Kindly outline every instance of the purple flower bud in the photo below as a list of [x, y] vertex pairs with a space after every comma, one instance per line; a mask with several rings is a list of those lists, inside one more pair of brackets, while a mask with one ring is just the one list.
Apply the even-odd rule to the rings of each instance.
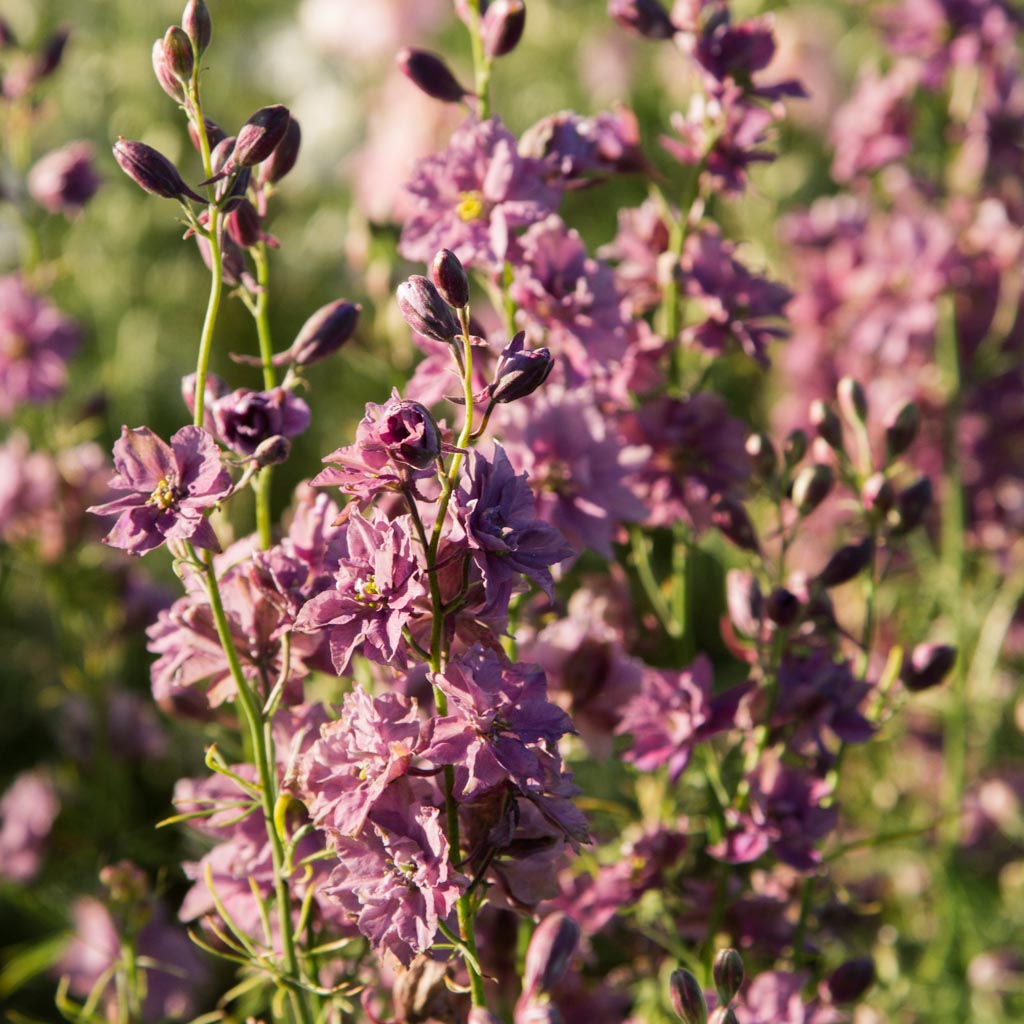
[[866, 512], [877, 512], [882, 515], [886, 515], [895, 503], [895, 492], [891, 483], [884, 474], [876, 472], [867, 478], [861, 489], [861, 500]]
[[17, 46], [17, 40], [16, 36], [8, 22], [0, 16], [0, 48]]
[[419, 89], [432, 98], [449, 103], [460, 102], [468, 93], [459, 83], [442, 58], [430, 52], [404, 47], [398, 54], [396, 60], [400, 69]]
[[175, 26], [169, 26], [162, 41], [164, 65], [172, 76], [183, 84], [189, 81], [192, 75], [194, 67], [194, 57], [192, 43], [182, 28]]
[[39, 81], [47, 77], [57, 70], [62, 60], [71, 31], [66, 27], [60, 27], [46, 41], [37, 55], [34, 74], [35, 81]]
[[817, 578], [819, 584], [827, 588], [838, 586], [849, 581], [859, 574], [871, 563], [874, 553], [874, 541], [870, 536], [858, 543], [841, 546], [830, 558]]
[[442, 439], [440, 429], [428, 409], [420, 403], [394, 397], [384, 406], [383, 413], [378, 429], [377, 440], [393, 460], [421, 470], [435, 462], [441, 453]]
[[159, 38], [154, 42], [152, 50], [152, 62], [153, 70], [159, 84], [165, 93], [179, 104], [185, 104], [185, 88], [175, 75], [168, 56], [164, 38]]
[[676, 28], [664, 7], [656, 0], [608, 0], [608, 13], [620, 25], [643, 37], [654, 40], [664, 40], [672, 38], [676, 32]]
[[777, 625], [783, 627], [791, 625], [800, 614], [801, 604], [798, 598], [791, 591], [784, 587], [776, 587], [765, 600], [765, 612], [769, 619]]
[[256, 392], [245, 389], [239, 389], [218, 399], [211, 409], [217, 433], [227, 446], [240, 455], [253, 455], [264, 440], [280, 435], [294, 437], [304, 432], [310, 424], [310, 413], [307, 403], [281, 386], [268, 391]]
[[886, 448], [890, 459], [896, 458], [908, 449], [916, 437], [920, 426], [920, 412], [916, 403], [909, 401], [900, 407], [887, 426], [885, 432]]
[[806, 433], [800, 429], [794, 429], [787, 436], [783, 445], [783, 457], [787, 468], [792, 468], [802, 460], [808, 449], [808, 439]]
[[776, 451], [769, 438], [763, 434], [756, 433], [749, 436], [745, 443], [745, 448], [752, 461], [753, 472], [760, 480], [768, 480], [774, 476], [778, 462]]
[[731, 948], [722, 949], [716, 956], [713, 965], [713, 978], [718, 997], [722, 1004], [728, 1004], [737, 994], [742, 984], [744, 977], [744, 967], [742, 958], [736, 950]]
[[319, 308], [302, 326], [288, 351], [288, 359], [301, 366], [307, 366], [326, 358], [341, 348], [353, 335], [362, 307], [346, 300], [340, 299]]
[[742, 502], [728, 495], [720, 495], [716, 500], [711, 512], [711, 522], [724, 536], [743, 550], [758, 552], [760, 548], [755, 528]]
[[494, 0], [487, 8], [481, 23], [481, 36], [485, 54], [491, 59], [506, 55], [515, 49], [523, 34], [526, 18], [526, 7], [523, 0]]
[[919, 644], [904, 658], [900, 677], [907, 689], [916, 692], [931, 688], [941, 683], [952, 669], [957, 657], [957, 649], [951, 645]]
[[414, 275], [400, 285], [397, 290], [399, 308], [408, 324], [421, 335], [446, 343], [462, 333], [462, 329], [451, 307], [445, 302], [432, 282], [424, 276]]
[[301, 143], [301, 131], [299, 123], [290, 115], [284, 136], [272, 153], [260, 166], [258, 172], [258, 180], [261, 185], [278, 182], [291, 171], [297, 160]]
[[[227, 137], [225, 132], [216, 122], [209, 118], [204, 118], [204, 124], [206, 131], [208, 144], [212, 150]], [[199, 135], [193, 122], [190, 121], [188, 127], [189, 135], [195, 149], [200, 153], [202, 148], [200, 142]]]
[[860, 998], [874, 982], [875, 972], [873, 961], [869, 958], [858, 958], [843, 963], [833, 971], [825, 981], [825, 985], [834, 1003], [851, 1003]]
[[819, 400], [815, 400], [811, 405], [809, 414], [811, 423], [815, 428], [819, 436], [833, 449], [841, 450], [843, 446], [843, 435], [841, 421], [831, 406]]
[[261, 220], [255, 208], [249, 200], [243, 198], [238, 201], [227, 215], [225, 221], [226, 230], [231, 238], [242, 248], [248, 248], [259, 243], [263, 236]]
[[492, 402], [506, 403], [518, 400], [531, 394], [545, 382], [554, 365], [554, 359], [546, 347], [531, 351], [523, 351], [525, 332], [518, 332], [502, 352], [495, 370], [495, 379], [490, 392]]
[[212, 36], [212, 21], [206, 3], [202, 0], [189, 0], [182, 15], [182, 26], [189, 39], [194, 47], [196, 57], [201, 57], [208, 47]]
[[837, 396], [842, 412], [850, 422], [862, 424], [866, 423], [868, 415], [868, 404], [866, 394], [862, 385], [852, 377], [846, 376], [841, 379], [837, 386]]
[[431, 277], [439, 293], [452, 308], [458, 310], [467, 306], [469, 302], [469, 281], [462, 263], [454, 253], [447, 249], [442, 249], [435, 256], [431, 266]]
[[933, 490], [931, 480], [923, 475], [913, 484], [903, 490], [897, 495], [895, 507], [890, 517], [893, 536], [900, 536], [910, 532], [922, 523], [933, 502]]
[[165, 198], [181, 200], [188, 198], [205, 204], [205, 200], [186, 185], [174, 164], [155, 149], [141, 142], [120, 139], [113, 146], [114, 156], [122, 170], [146, 192]]
[[96, 192], [102, 182], [94, 170], [92, 146], [86, 142], [74, 142], [41, 158], [30, 171], [27, 181], [29, 191], [33, 198], [49, 211], [71, 217], [76, 215]]
[[564, 913], [557, 912], [548, 916], [538, 925], [531, 938], [526, 955], [523, 989], [523, 1001], [530, 999], [539, 994], [550, 994], [564, 974], [571, 958], [575, 952], [580, 938], [580, 929], [576, 922]]
[[229, 162], [230, 168], [251, 167], [267, 159], [286, 135], [290, 118], [289, 110], [282, 105], [272, 105], [260, 109], [249, 118], [239, 131], [232, 156]]
[[280, 464], [286, 461], [290, 453], [291, 447], [291, 441], [283, 435], [272, 435], [261, 442], [252, 454], [252, 460], [261, 468]]
[[708, 1010], [705, 998], [700, 984], [694, 975], [686, 969], [681, 968], [672, 972], [670, 980], [670, 997], [673, 1008], [684, 1024], [708, 1024]]
[[807, 516], [818, 507], [831, 491], [834, 481], [834, 473], [830, 466], [822, 463], [815, 463], [804, 468], [793, 481], [791, 500], [801, 515]]

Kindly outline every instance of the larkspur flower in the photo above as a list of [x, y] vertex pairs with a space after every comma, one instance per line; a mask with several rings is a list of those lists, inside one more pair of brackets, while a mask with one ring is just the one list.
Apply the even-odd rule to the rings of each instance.
[[451, 249], [463, 264], [495, 272], [501, 268], [508, 250], [510, 232], [542, 219], [555, 208], [560, 190], [544, 181], [541, 162], [518, 155], [515, 138], [497, 118], [481, 122], [469, 121], [454, 133], [445, 152], [419, 162], [407, 189], [413, 200], [413, 208], [404, 225], [398, 251], [407, 259], [429, 263], [439, 249]]
[[18, 775], [0, 799], [0, 877], [17, 884], [28, 884], [38, 873], [42, 865], [46, 842], [61, 806], [55, 785], [43, 771], [27, 771]]
[[188, 426], [180, 429], [167, 444], [147, 427], [133, 429], [123, 428], [121, 437], [114, 447], [114, 463], [117, 474], [109, 484], [114, 490], [130, 492], [105, 504], [90, 507], [89, 511], [101, 515], [119, 514], [118, 520], [104, 542], [135, 555], [141, 555], [169, 541], [187, 541], [206, 550], [220, 551], [219, 542], [205, 514], [232, 491], [232, 480], [221, 463], [220, 452], [212, 437], [202, 428]]
[[262, 442], [273, 436], [295, 437], [304, 432], [310, 424], [310, 411], [306, 402], [288, 390], [279, 387], [266, 391], [257, 392], [242, 388], [218, 398], [213, 404], [211, 411], [218, 435], [229, 448], [243, 456], [252, 455]]

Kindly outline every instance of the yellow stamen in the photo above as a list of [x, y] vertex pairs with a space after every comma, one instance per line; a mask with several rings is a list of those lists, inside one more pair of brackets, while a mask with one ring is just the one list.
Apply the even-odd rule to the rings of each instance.
[[461, 220], [467, 222], [480, 219], [484, 216], [484, 203], [481, 191], [472, 190], [460, 193], [460, 201], [456, 207], [456, 211]]

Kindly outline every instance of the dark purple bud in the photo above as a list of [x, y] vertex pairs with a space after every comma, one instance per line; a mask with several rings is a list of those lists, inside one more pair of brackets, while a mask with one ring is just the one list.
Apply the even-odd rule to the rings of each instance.
[[189, 0], [182, 15], [182, 27], [194, 47], [196, 58], [201, 57], [208, 47], [212, 36], [212, 21], [206, 3], [202, 0]]
[[500, 403], [507, 403], [526, 397], [542, 385], [550, 374], [554, 364], [554, 359], [546, 347], [531, 351], [524, 351], [525, 332], [518, 332], [503, 351], [496, 366], [494, 382], [491, 387], [491, 400]]
[[252, 456], [263, 442], [278, 435], [295, 438], [309, 427], [310, 413], [307, 403], [288, 390], [278, 387], [267, 391], [254, 392], [247, 389], [238, 389], [216, 400], [211, 410], [217, 434], [230, 449], [239, 455]]
[[883, 516], [887, 514], [894, 504], [895, 500], [895, 491], [891, 482], [881, 473], [876, 472], [867, 478], [861, 489], [861, 499], [864, 509], [869, 512], [876, 512]]
[[394, 398], [387, 403], [379, 428], [378, 440], [393, 460], [422, 470], [432, 464], [441, 455], [442, 439], [440, 429], [428, 409], [418, 402]]
[[251, 177], [251, 168], [237, 169], [233, 163], [233, 155], [237, 140], [235, 136], [222, 138], [211, 151], [211, 165], [214, 175], [210, 181], [215, 183], [214, 196], [224, 211], [230, 211], [245, 197]]
[[491, 59], [506, 55], [514, 50], [520, 41], [524, 31], [526, 18], [526, 7], [523, 0], [494, 0], [487, 8], [481, 23], [481, 36], [485, 54]]
[[442, 58], [430, 52], [408, 48], [404, 48], [398, 52], [396, 60], [400, 69], [419, 89], [432, 98], [449, 103], [460, 102], [468, 93], [459, 83]]
[[281, 464], [287, 460], [291, 449], [291, 441], [283, 435], [274, 435], [263, 440], [256, 448], [252, 455], [252, 460], [261, 468]]
[[35, 81], [39, 81], [47, 77], [57, 70], [61, 62], [71, 31], [65, 27], [61, 27], [46, 41], [36, 57], [34, 75]]
[[931, 644], [921, 644], [916, 646], [910, 654], [904, 656], [901, 674], [901, 679], [907, 689], [916, 692], [931, 688], [941, 683], [954, 666], [957, 656], [957, 649], [951, 645]]
[[841, 379], [837, 386], [837, 398], [842, 412], [851, 423], [865, 424], [868, 416], [868, 404], [865, 392], [861, 384], [852, 377], [846, 376]]
[[361, 310], [360, 306], [343, 299], [339, 299], [322, 307], [309, 317], [300, 330], [288, 351], [290, 360], [301, 366], [307, 366], [326, 358], [341, 348], [353, 335]]
[[802, 460], [808, 449], [808, 439], [806, 433], [800, 429], [794, 429], [787, 436], [783, 445], [783, 457], [787, 468], [792, 468]]
[[174, 164], [155, 149], [141, 142], [120, 139], [113, 146], [114, 156], [122, 170], [146, 192], [165, 198], [181, 200], [188, 198], [205, 204], [205, 200], [186, 185]]
[[183, 84], [190, 80], [194, 67], [194, 55], [191, 41], [182, 28], [175, 26], [169, 26], [162, 40], [165, 65], [170, 74]]
[[843, 435], [841, 422], [838, 416], [831, 406], [819, 400], [815, 400], [811, 405], [809, 414], [811, 423], [820, 437], [833, 449], [841, 450], [843, 446]]
[[857, 576], [871, 563], [874, 553], [874, 541], [870, 536], [858, 543], [841, 546], [830, 558], [817, 578], [819, 584], [827, 588], [835, 587], [847, 582]]
[[711, 513], [711, 522], [724, 536], [743, 550], [757, 553], [760, 549], [755, 528], [742, 502], [728, 495], [722, 495], [717, 498]]
[[923, 475], [916, 482], [897, 494], [895, 507], [890, 515], [893, 536], [900, 536], [910, 532], [922, 523], [933, 502], [933, 490], [931, 480]]
[[[212, 150], [227, 137], [225, 132], [216, 122], [209, 118], [204, 118], [204, 124], [206, 131], [207, 141], [209, 146]], [[202, 151], [198, 132], [193, 122], [190, 121], [188, 127], [189, 135], [194, 147], [198, 153]]]
[[664, 40], [672, 38], [676, 32], [676, 28], [664, 7], [656, 0], [608, 0], [608, 14], [620, 25], [643, 37], [654, 40]]
[[804, 468], [796, 477], [792, 487], [792, 501], [801, 515], [807, 516], [816, 509], [830, 492], [834, 482], [834, 473], [828, 465], [821, 463], [815, 463]]
[[230, 163], [232, 168], [255, 166], [268, 158], [287, 133], [290, 116], [288, 109], [282, 105], [273, 105], [260, 109], [249, 118], [239, 131]]
[[694, 975], [686, 969], [681, 968], [672, 972], [670, 979], [670, 997], [673, 1008], [684, 1024], [708, 1024], [708, 1010], [705, 998], [700, 984]]
[[4, 48], [17, 46], [17, 38], [10, 25], [6, 20], [0, 17], [0, 48]]
[[890, 459], [896, 458], [908, 449], [916, 437], [920, 426], [920, 411], [915, 402], [907, 401], [895, 414], [890, 421], [885, 431], [886, 448]]
[[776, 587], [765, 600], [765, 612], [769, 619], [777, 625], [785, 628], [793, 623], [799, 615], [801, 610], [801, 602], [791, 591], [784, 587]]
[[843, 963], [832, 972], [824, 982], [833, 1003], [850, 1003], [859, 999], [874, 983], [875, 971], [873, 961], [869, 958], [858, 958]]
[[523, 999], [529, 999], [539, 994], [549, 994], [564, 975], [569, 962], [576, 950], [580, 936], [580, 929], [575, 921], [562, 912], [557, 912], [548, 916], [538, 925], [531, 938], [526, 954], [523, 989]]
[[301, 141], [301, 130], [298, 122], [290, 115], [284, 136], [272, 153], [260, 166], [258, 172], [258, 180], [261, 185], [278, 182], [290, 172], [296, 163], [300, 149]]
[[745, 448], [752, 461], [754, 474], [761, 480], [768, 480], [774, 476], [779, 461], [775, 449], [767, 435], [757, 433], [749, 436], [746, 441]]
[[716, 955], [713, 966], [713, 978], [718, 997], [722, 1004], [728, 1004], [737, 994], [742, 984], [744, 977], [744, 967], [742, 958], [736, 949], [727, 948], [722, 950]]
[[174, 73], [168, 57], [164, 38], [155, 40], [152, 51], [152, 64], [155, 76], [163, 91], [171, 98], [181, 105], [185, 103], [185, 88]]
[[259, 243], [263, 236], [261, 220], [255, 208], [248, 199], [240, 199], [226, 216], [225, 224], [228, 235], [242, 248], [249, 248]]
[[397, 288], [397, 297], [400, 310], [407, 323], [418, 333], [426, 337], [446, 343], [462, 333], [462, 329], [451, 307], [445, 302], [432, 282], [424, 276], [414, 275]]
[[464, 268], [457, 256], [448, 249], [442, 249], [436, 255], [431, 266], [431, 277], [439, 293], [450, 306], [457, 310], [462, 309], [469, 304], [469, 282]]

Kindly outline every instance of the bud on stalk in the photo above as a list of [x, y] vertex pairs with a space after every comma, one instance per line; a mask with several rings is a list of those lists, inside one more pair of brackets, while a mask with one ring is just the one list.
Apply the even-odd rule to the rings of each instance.
[[188, 198], [204, 204], [205, 200], [186, 185], [174, 164], [155, 149], [141, 142], [121, 139], [113, 147], [113, 154], [122, 170], [146, 192], [165, 198], [181, 200]]
[[920, 413], [917, 405], [913, 402], [907, 402], [899, 409], [886, 428], [885, 433], [886, 448], [890, 459], [896, 458], [908, 449], [917, 435], [920, 424]]
[[664, 40], [672, 38], [676, 32], [676, 28], [664, 7], [656, 0], [608, 0], [608, 14], [620, 25], [639, 35], [652, 40]]
[[457, 256], [448, 249], [442, 249], [436, 255], [431, 266], [431, 278], [442, 298], [454, 309], [459, 310], [469, 305], [469, 281], [463, 266]]
[[430, 52], [408, 48], [402, 48], [395, 59], [401, 71], [423, 92], [430, 97], [446, 103], [458, 103], [469, 93], [460, 84], [442, 58]]
[[841, 379], [837, 386], [837, 397], [842, 412], [851, 423], [864, 425], [868, 417], [868, 404], [866, 394], [862, 385], [852, 377], [846, 376]]
[[189, 0], [182, 15], [182, 27], [192, 44], [197, 58], [201, 57], [210, 44], [212, 33], [212, 21], [206, 3], [202, 0]]
[[462, 329], [451, 307], [446, 303], [430, 280], [419, 275], [413, 275], [397, 289], [398, 304], [403, 316], [411, 327], [423, 336], [447, 343], [462, 333]]
[[897, 495], [895, 507], [890, 517], [893, 521], [892, 530], [893, 536], [900, 536], [910, 532], [922, 523], [926, 514], [933, 502], [933, 491], [930, 478], [923, 476]]
[[258, 180], [261, 185], [276, 183], [286, 176], [292, 169], [297, 161], [301, 142], [301, 132], [300, 125], [293, 117], [289, 117], [285, 134], [271, 154], [260, 166], [258, 173]]
[[827, 465], [820, 462], [806, 467], [799, 473], [794, 481], [792, 491], [792, 501], [801, 515], [807, 516], [819, 506], [831, 490], [834, 480], [833, 470]]
[[708, 1009], [701, 986], [694, 975], [686, 969], [679, 968], [673, 972], [670, 979], [670, 996], [673, 1008], [684, 1024], [708, 1024]]
[[525, 27], [526, 15], [526, 7], [523, 0], [495, 0], [487, 8], [481, 22], [481, 37], [485, 54], [492, 59], [506, 55], [514, 50], [520, 41]]
[[191, 78], [194, 68], [194, 59], [192, 43], [184, 31], [179, 26], [169, 26], [162, 41], [165, 65], [168, 71], [184, 86]]
[[529, 999], [540, 993], [550, 993], [565, 973], [568, 964], [577, 947], [581, 931], [574, 920], [563, 913], [557, 912], [548, 916], [538, 925], [531, 938], [526, 955], [523, 989], [523, 999]]
[[817, 578], [819, 584], [827, 588], [835, 587], [847, 582], [857, 576], [870, 564], [874, 554], [874, 540], [869, 536], [859, 543], [842, 546], [833, 554]]
[[288, 351], [288, 358], [300, 366], [309, 365], [325, 358], [337, 351], [353, 335], [362, 307], [345, 300], [339, 299], [322, 307], [308, 318], [300, 330]]
[[916, 692], [931, 688], [941, 683], [952, 669], [957, 657], [957, 649], [949, 645], [921, 644], [915, 647], [909, 656], [904, 657], [900, 678], [907, 689]]
[[499, 403], [506, 403], [518, 400], [531, 394], [545, 382], [555, 363], [548, 349], [542, 348], [531, 351], [524, 351], [525, 332], [519, 331], [503, 351], [496, 366], [495, 379], [490, 390], [491, 401]]
[[720, 951], [715, 958], [712, 971], [717, 995], [722, 1004], [728, 1004], [738, 993], [744, 978], [744, 967], [742, 958], [736, 949], [727, 948]]

